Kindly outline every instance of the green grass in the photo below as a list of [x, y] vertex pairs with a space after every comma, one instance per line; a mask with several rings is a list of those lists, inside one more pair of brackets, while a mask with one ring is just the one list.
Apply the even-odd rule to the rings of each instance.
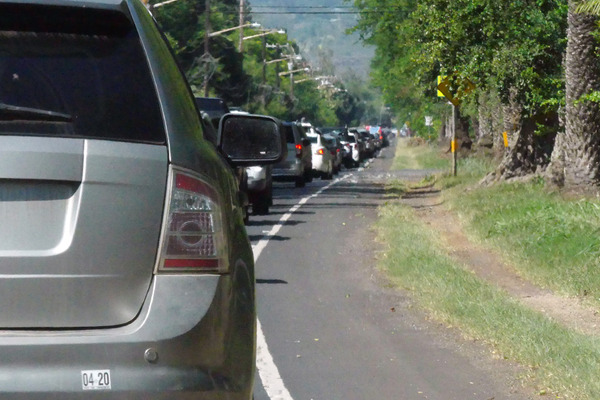
[[393, 170], [410, 169], [427, 169], [450, 170], [451, 162], [449, 155], [443, 157], [436, 146], [427, 144], [414, 139], [408, 139], [406, 140], [399, 140], [397, 145], [396, 154], [392, 167]]
[[[600, 361], [600, 338], [593, 338], [572, 331], [523, 306], [502, 291], [456, 265], [448, 257], [436, 234], [418, 221], [412, 210], [395, 201], [389, 201], [380, 210], [380, 217], [377, 227], [380, 239], [385, 245], [386, 251], [381, 264], [396, 285], [410, 291], [419, 304], [439, 320], [458, 328], [468, 336], [487, 342], [502, 355], [527, 367], [542, 387], [561, 394], [561, 398], [600, 399], [600, 381], [596, 376]], [[470, 237], [498, 250], [527, 278], [560, 293], [580, 296], [600, 308], [600, 202], [592, 199], [570, 200], [548, 191], [540, 179], [527, 183], [500, 184], [490, 187], [482, 187], [477, 184], [494, 165], [491, 161], [479, 158], [460, 159], [456, 178], [445, 172], [436, 176], [436, 185], [443, 189], [445, 204], [460, 216]], [[423, 160], [439, 158], [439, 149], [428, 146], [418, 147], [398, 146], [397, 155], [400, 160], [394, 168], [429, 168]], [[389, 187], [392, 193], [407, 189], [394, 183]]]
[[414, 299], [437, 319], [449, 325], [458, 326], [465, 335], [486, 342], [503, 356], [529, 367], [530, 373], [543, 388], [574, 399], [600, 399], [600, 382], [597, 378], [597, 372], [600, 365], [600, 340], [571, 332], [540, 314], [526, 308], [495, 287], [480, 280], [471, 273], [454, 264], [444, 252], [434, 232], [419, 223], [412, 210], [398, 202], [389, 202], [381, 208], [377, 228], [379, 240], [385, 244], [386, 250], [380, 264], [396, 285], [411, 292]]
[[472, 236], [502, 251], [513, 263], [522, 275], [537, 283], [563, 294], [583, 296], [600, 308], [600, 202], [588, 200], [568, 201], [556, 194], [547, 192], [542, 184], [502, 184], [487, 188], [479, 188], [465, 192], [453, 192], [447, 197], [451, 206], [465, 222]]

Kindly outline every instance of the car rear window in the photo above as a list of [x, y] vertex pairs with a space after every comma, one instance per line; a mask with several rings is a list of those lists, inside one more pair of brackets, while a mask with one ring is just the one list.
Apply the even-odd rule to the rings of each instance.
[[159, 143], [165, 143], [165, 133], [157, 95], [145, 56], [139, 38], [128, 16], [118, 11], [83, 8], [31, 5], [5, 5], [0, 5], [0, 104], [0, 134], [14, 134], [80, 137]]
[[293, 129], [291, 125], [284, 125], [283, 128], [285, 132], [286, 136], [287, 143], [295, 143], [295, 141]]
[[318, 136], [310, 135], [308, 137], [311, 143], [317, 144], [318, 142]]

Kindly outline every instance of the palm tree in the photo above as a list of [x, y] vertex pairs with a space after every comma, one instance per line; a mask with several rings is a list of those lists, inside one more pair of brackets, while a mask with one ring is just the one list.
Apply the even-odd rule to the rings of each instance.
[[[564, 129], [557, 136], [548, 172], [551, 181], [557, 185], [575, 188], [587, 188], [598, 185], [600, 181], [600, 103], [586, 100], [585, 96], [600, 90], [600, 74], [599, 61], [596, 52], [597, 43], [593, 35], [597, 30], [597, 16], [580, 12], [578, 8], [582, 2], [574, 0], [569, 0], [567, 46], [565, 62], [566, 102], [564, 121]], [[585, 2], [586, 7], [592, 7], [594, 3], [600, 3], [600, 0], [589, 0]]]

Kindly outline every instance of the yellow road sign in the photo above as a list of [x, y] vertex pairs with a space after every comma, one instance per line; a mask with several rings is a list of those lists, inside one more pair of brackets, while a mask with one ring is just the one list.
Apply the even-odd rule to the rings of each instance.
[[440, 92], [455, 106], [459, 105], [463, 97], [475, 89], [475, 85], [467, 78], [456, 78], [452, 80], [447, 77], [438, 76], [438, 97]]

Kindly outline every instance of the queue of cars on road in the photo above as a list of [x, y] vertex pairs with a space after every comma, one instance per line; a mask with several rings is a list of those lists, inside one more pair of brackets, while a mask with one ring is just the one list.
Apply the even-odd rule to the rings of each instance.
[[[245, 222], [249, 220], [249, 207], [253, 208], [251, 214], [260, 215], [268, 214], [269, 208], [273, 203], [273, 181], [285, 181], [294, 182], [295, 186], [300, 188], [317, 177], [328, 180], [341, 171], [342, 165], [347, 169], [359, 166], [362, 161], [375, 157], [379, 150], [389, 144], [388, 136], [393, 133], [389, 130], [385, 130], [378, 126], [343, 128], [318, 128], [307, 122], [283, 122], [282, 128], [287, 144], [287, 157], [274, 165], [258, 165], [247, 167], [242, 170], [236, 168], [236, 175], [240, 184], [245, 213]], [[203, 120], [209, 132], [216, 131], [209, 125], [217, 125], [220, 117], [231, 112], [223, 100], [216, 98], [205, 98], [197, 97], [196, 102]], [[248, 114], [237, 109], [234, 113]]]

